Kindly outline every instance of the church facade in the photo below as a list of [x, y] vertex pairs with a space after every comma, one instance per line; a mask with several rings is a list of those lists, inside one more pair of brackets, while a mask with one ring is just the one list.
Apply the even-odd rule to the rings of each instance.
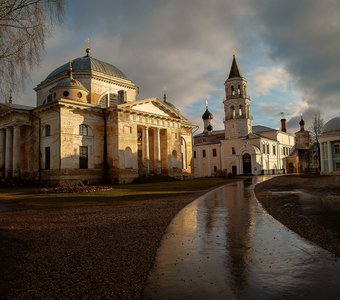
[[35, 89], [37, 96], [37, 107], [29, 107], [17, 104], [11, 100], [0, 104], [0, 174], [1, 180], [23, 180], [53, 184], [72, 181], [90, 183], [106, 182], [119, 183], [128, 183], [142, 176], [167, 176], [181, 178], [191, 175], [192, 151], [192, 130], [195, 126], [186, 119], [175, 106], [168, 102], [165, 95], [164, 100], [153, 98], [137, 100], [139, 89], [124, 73], [114, 66], [93, 57], [88, 47], [85, 55], [63, 65], [51, 72]]
[[340, 175], [340, 116], [337, 116], [328, 121], [325, 125], [322, 133], [320, 137], [319, 136], [320, 148], [321, 174], [326, 175]]
[[284, 158], [288, 156], [294, 147], [294, 136], [286, 131], [286, 121], [283, 117], [281, 120], [281, 129], [278, 130], [263, 126], [253, 126], [250, 111], [250, 107], [251, 101], [247, 94], [247, 82], [240, 72], [234, 55], [229, 75], [225, 83], [225, 98], [223, 101], [225, 118], [224, 119], [224, 130], [214, 131], [212, 125], [213, 114], [208, 109], [208, 105], [206, 105], [206, 110], [202, 116], [204, 124], [204, 131], [194, 137], [194, 176], [199, 177], [212, 176], [220, 174], [231, 175], [251, 174], [255, 175], [266, 174], [276, 174], [285, 172]]

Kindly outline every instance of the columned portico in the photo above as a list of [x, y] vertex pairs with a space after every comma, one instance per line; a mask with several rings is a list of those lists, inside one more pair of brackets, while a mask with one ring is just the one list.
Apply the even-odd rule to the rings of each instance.
[[5, 129], [0, 129], [0, 178], [6, 177], [5, 176]]
[[6, 135], [5, 158], [5, 177], [8, 178], [8, 177], [12, 177], [13, 165], [13, 127], [7, 127], [6, 130]]
[[319, 151], [320, 155], [321, 171], [325, 170], [324, 155], [324, 148], [323, 143], [320, 143], [320, 153]]
[[148, 127], [144, 127], [144, 161], [145, 173], [148, 174], [150, 173], [149, 158], [150, 158], [149, 149], [149, 129]]
[[158, 128], [156, 128], [155, 145], [155, 154], [156, 152], [155, 159], [156, 159], [155, 164], [155, 173], [157, 174], [161, 174], [161, 152], [160, 135], [160, 129]]
[[20, 177], [20, 126], [14, 126], [13, 129], [13, 177]]
[[333, 172], [333, 164], [332, 151], [331, 142], [329, 141], [327, 141], [327, 145], [328, 157], [328, 167], [329, 173]]

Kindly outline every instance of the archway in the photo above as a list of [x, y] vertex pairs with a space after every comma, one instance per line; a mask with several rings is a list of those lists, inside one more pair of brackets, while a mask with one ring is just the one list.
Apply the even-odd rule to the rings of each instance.
[[247, 153], [242, 156], [243, 164], [243, 173], [246, 174], [250, 174], [252, 173], [251, 158], [250, 154]]

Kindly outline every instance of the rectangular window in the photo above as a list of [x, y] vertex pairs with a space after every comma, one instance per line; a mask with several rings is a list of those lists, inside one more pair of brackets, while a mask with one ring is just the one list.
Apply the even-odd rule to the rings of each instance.
[[340, 170], [340, 163], [336, 163], [336, 170]]
[[232, 154], [236, 154], [235, 147], [232, 147]]
[[214, 166], [214, 173], [217, 173], [217, 168], [218, 167]]
[[267, 145], [267, 154], [271, 153], [269, 151], [269, 145]]
[[337, 144], [334, 146], [335, 154], [339, 154], [340, 152], [340, 145], [338, 144]]
[[264, 144], [262, 145], [263, 151], [264, 155], [266, 152], [266, 145]]
[[213, 152], [213, 157], [216, 157], [217, 155], [217, 150], [215, 149], [213, 149], [212, 154]]
[[46, 125], [45, 128], [45, 136], [50, 136], [51, 134], [50, 125]]
[[86, 146], [80, 146], [79, 149], [79, 168], [82, 169], [88, 169], [88, 147]]
[[206, 157], [206, 150], [202, 150], [202, 156], [203, 158]]
[[45, 147], [45, 170], [50, 170], [50, 147]]
[[194, 158], [196, 158], [196, 151], [193, 152]]
[[276, 148], [274, 144], [273, 147], [273, 155], [276, 155]]

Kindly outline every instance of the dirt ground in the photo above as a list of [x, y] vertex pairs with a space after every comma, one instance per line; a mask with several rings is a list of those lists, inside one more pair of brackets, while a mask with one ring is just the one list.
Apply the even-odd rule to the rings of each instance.
[[255, 188], [255, 192], [259, 201], [268, 212], [276, 219], [301, 236], [315, 243], [340, 258], [340, 176], [288, 176], [280, 176], [259, 184]]
[[[13, 205], [13, 200], [0, 202], [0, 299], [140, 299], [143, 287], [152, 264], [160, 241], [168, 224], [180, 209], [205, 191], [191, 193], [162, 196], [156, 199], [139, 199], [128, 201], [117, 201], [114, 205], [105, 201], [78, 206], [46, 207], [37, 205], [33, 207], [27, 206]], [[299, 234], [340, 256], [340, 180], [336, 177], [309, 177], [283, 176], [257, 185], [255, 191], [260, 202], [275, 218]]]
[[[140, 299], [143, 287], [157, 251], [162, 236], [168, 224], [180, 209], [206, 191], [196, 192], [163, 196], [158, 199], [140, 199], [111, 203], [99, 201], [95, 204], [86, 204], [79, 206], [73, 206], [49, 207], [36, 205], [32, 207], [18, 205], [13, 201], [0, 201], [0, 299]], [[29, 199], [32, 204], [35, 199]]]

